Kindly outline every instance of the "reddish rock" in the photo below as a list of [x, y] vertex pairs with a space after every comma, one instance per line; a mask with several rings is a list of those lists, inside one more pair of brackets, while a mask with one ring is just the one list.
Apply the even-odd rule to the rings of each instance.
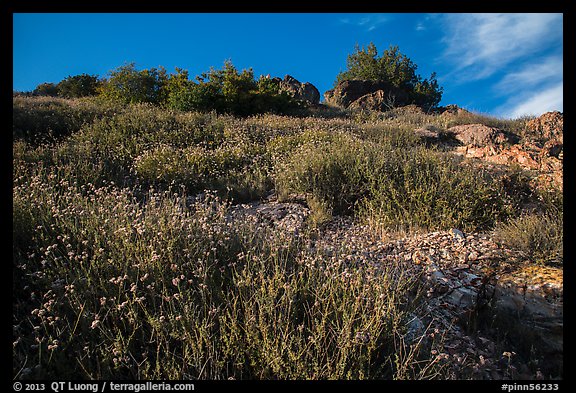
[[456, 138], [465, 145], [478, 146], [485, 146], [491, 144], [502, 144], [510, 142], [510, 138], [501, 130], [481, 124], [469, 124], [465, 125], [461, 125], [452, 127], [448, 129], [448, 132], [453, 133]]
[[557, 110], [552, 112], [548, 112], [535, 119], [531, 120], [526, 124], [526, 128], [529, 134], [532, 134], [539, 139], [548, 140], [555, 139], [561, 143], [563, 139], [563, 114]]
[[452, 117], [464, 114], [471, 114], [471, 112], [465, 109], [461, 108], [454, 104], [450, 104], [443, 107], [438, 107], [437, 112], [440, 116], [445, 117]]

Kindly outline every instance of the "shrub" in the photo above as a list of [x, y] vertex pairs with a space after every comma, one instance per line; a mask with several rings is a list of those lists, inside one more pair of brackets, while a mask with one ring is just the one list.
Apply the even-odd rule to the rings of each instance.
[[212, 150], [196, 146], [192, 146], [185, 149], [178, 149], [168, 146], [161, 146], [157, 148], [148, 150], [134, 160], [134, 169], [138, 179], [147, 184], [159, 184], [163, 185], [178, 184], [185, 187], [190, 192], [198, 192], [207, 188], [225, 193], [225, 195], [243, 200], [247, 198], [260, 196], [268, 190], [265, 167], [261, 161], [262, 150], [255, 146], [247, 144], [242, 145], [224, 145], [217, 149]]
[[146, 103], [161, 104], [165, 99], [165, 92], [163, 87], [167, 77], [164, 68], [160, 67], [159, 69], [154, 68], [138, 71], [135, 67], [135, 63], [130, 63], [119, 67], [109, 73], [109, 77], [102, 85], [100, 91], [100, 95], [109, 100], [130, 104], [137, 103]]
[[279, 85], [267, 78], [261, 78], [256, 82], [252, 69], [238, 71], [230, 61], [226, 61], [223, 68], [219, 70], [213, 68], [197, 77], [198, 83], [194, 83], [190, 81], [182, 81], [178, 87], [172, 90], [168, 97], [168, 104], [171, 108], [188, 111], [192, 110], [207, 111], [214, 110], [220, 113], [228, 113], [240, 116], [246, 116], [264, 112], [285, 113], [298, 107], [297, 103], [287, 94], [279, 91]]
[[502, 185], [484, 177], [471, 168], [461, 166], [447, 155], [418, 146], [404, 149], [397, 149], [390, 145], [359, 141], [348, 137], [340, 137], [329, 143], [301, 145], [283, 164], [279, 165], [276, 177], [276, 187], [281, 196], [292, 192], [306, 193], [322, 202], [338, 214], [355, 212], [365, 219], [393, 229], [409, 228], [446, 229], [452, 227], [474, 230], [488, 228], [497, 220], [507, 216], [510, 212], [510, 206], [505, 199]]
[[436, 107], [441, 100], [443, 90], [438, 84], [435, 73], [432, 73], [429, 79], [424, 79], [416, 73], [417, 67], [409, 58], [400, 52], [398, 46], [392, 46], [383, 52], [381, 56], [377, 57], [378, 53], [375, 45], [371, 42], [367, 48], [360, 49], [357, 45], [354, 54], [347, 55], [347, 69], [337, 75], [336, 84], [342, 81], [359, 79], [380, 82], [386, 82], [408, 93], [410, 102], [427, 108]]
[[498, 223], [493, 231], [495, 240], [508, 247], [519, 252], [525, 258], [532, 262], [542, 264], [563, 264], [563, 216], [562, 211], [556, 210], [552, 210], [541, 213], [524, 214], [507, 222]]
[[359, 210], [362, 217], [390, 229], [397, 230], [411, 229], [444, 230], [454, 227], [467, 231], [476, 231], [490, 228], [496, 221], [508, 217], [511, 212], [511, 207], [506, 198], [501, 184], [490, 179], [487, 175], [471, 167], [463, 166], [448, 155], [419, 146], [411, 149], [383, 151], [387, 159], [378, 161], [372, 165], [373, 170], [368, 173], [368, 181], [370, 189], [370, 198], [363, 200]]
[[67, 98], [76, 98], [96, 95], [100, 84], [98, 77], [97, 75], [82, 74], [74, 76], [69, 76], [57, 84], [57, 87], [59, 96]]
[[322, 201], [328, 210], [333, 210], [335, 214], [350, 213], [358, 200], [365, 196], [368, 190], [364, 175], [363, 161], [371, 160], [366, 155], [368, 153], [365, 145], [341, 134], [334, 143], [309, 143], [303, 145], [292, 154], [284, 164], [280, 164], [276, 178], [276, 186], [281, 199], [291, 192], [302, 193], [310, 193], [318, 202]]
[[33, 95], [41, 96], [45, 96], [56, 97], [58, 94], [58, 89], [56, 84], [47, 82], [48, 83], [42, 83], [37, 86], [33, 92]]
[[209, 193], [203, 200], [186, 207], [185, 196], [167, 192], [146, 194], [146, 203], [139, 203], [128, 190], [114, 187], [76, 186], [62, 177], [18, 179], [13, 190], [14, 206], [14, 285], [13, 324], [14, 338], [13, 353], [15, 378], [54, 379], [346, 379], [393, 378], [395, 374], [394, 354], [408, 349], [398, 347], [395, 339], [405, 333], [406, 311], [412, 306], [401, 301], [417, 283], [394, 265], [378, 269], [368, 266], [350, 268], [349, 250], [338, 251], [332, 258], [304, 250], [298, 241], [282, 237], [261, 227], [229, 220], [227, 206]]

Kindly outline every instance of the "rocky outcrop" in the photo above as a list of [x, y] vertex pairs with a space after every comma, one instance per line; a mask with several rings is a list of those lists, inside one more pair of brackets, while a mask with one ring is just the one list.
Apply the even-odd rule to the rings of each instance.
[[[334, 89], [326, 91], [324, 94], [325, 103], [329, 105], [346, 109], [350, 107], [352, 103], [365, 96], [377, 93], [373, 98], [365, 98], [363, 102], [373, 102], [377, 99], [389, 106], [402, 106], [410, 104], [409, 98], [406, 92], [401, 90], [386, 82], [378, 82], [366, 80], [347, 80], [338, 83]], [[356, 106], [361, 107], [362, 103], [360, 103]]]
[[554, 140], [560, 143], [563, 141], [563, 114], [558, 111], [551, 111], [553, 112], [548, 112], [526, 123], [526, 128], [528, 135], [534, 136], [536, 139], [549, 141], [550, 140]]
[[548, 143], [543, 146], [533, 142], [524, 142], [509, 146], [489, 145], [478, 147], [471, 145], [460, 146], [455, 149], [455, 154], [461, 155], [467, 158], [474, 158], [483, 160], [490, 163], [501, 165], [517, 165], [527, 170], [538, 171], [539, 175], [533, 180], [533, 185], [538, 188], [551, 188], [563, 190], [563, 159], [562, 146], [553, 142]]
[[471, 112], [454, 104], [450, 104], [442, 107], [438, 107], [435, 112], [441, 116], [442, 117], [452, 117], [465, 114], [471, 114]]
[[320, 98], [320, 94], [317, 88], [312, 84], [308, 82], [302, 83], [297, 80], [290, 75], [286, 75], [283, 80], [279, 80], [279, 86], [280, 90], [287, 92], [295, 98], [299, 100], [307, 102], [313, 104], [319, 104]]
[[460, 125], [449, 128], [447, 132], [454, 134], [455, 138], [465, 145], [473, 147], [479, 147], [488, 145], [509, 143], [513, 141], [513, 137], [494, 127], [490, 127], [482, 124], [468, 124], [466, 125]]
[[442, 130], [432, 125], [428, 125], [414, 130], [414, 133], [427, 143], [431, 144], [432, 143], [436, 143], [440, 141], [442, 134], [443, 136]]
[[384, 90], [378, 90], [373, 93], [367, 94], [362, 96], [356, 100], [351, 103], [348, 107], [350, 109], [362, 110], [385, 111], [390, 109], [390, 103], [387, 98]]
[[510, 336], [512, 340], [529, 339], [537, 351], [546, 355], [547, 362], [558, 365], [558, 358], [562, 356], [563, 350], [563, 278], [561, 270], [545, 267], [529, 266], [513, 273], [504, 274], [500, 276], [494, 290], [491, 306], [496, 318], [500, 324], [517, 326], [518, 334]]
[[454, 153], [469, 158], [480, 159], [492, 164], [503, 165], [518, 165], [524, 169], [539, 172], [531, 184], [537, 188], [553, 188], [559, 190], [563, 190], [563, 115], [559, 112], [549, 112], [528, 122], [521, 142], [517, 136], [480, 124], [461, 125], [449, 128], [447, 132], [452, 134], [462, 145], [455, 148]]

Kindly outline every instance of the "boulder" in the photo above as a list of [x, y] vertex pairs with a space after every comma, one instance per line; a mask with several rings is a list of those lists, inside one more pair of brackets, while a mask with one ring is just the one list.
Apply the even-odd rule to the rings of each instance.
[[382, 90], [377, 90], [376, 92], [364, 95], [351, 103], [348, 107], [350, 109], [366, 110], [381, 111], [385, 111], [390, 108], [387, 100], [386, 93]]
[[326, 104], [342, 108], [348, 108], [354, 102], [364, 96], [372, 94], [382, 90], [382, 92], [377, 94], [377, 97], [365, 98], [364, 101], [374, 100], [378, 97], [382, 97], [390, 104], [394, 106], [401, 106], [409, 104], [409, 98], [407, 93], [386, 82], [378, 82], [367, 80], [345, 80], [337, 84], [335, 88], [324, 93], [324, 97]]
[[534, 135], [536, 138], [544, 140], [556, 140], [562, 143], [563, 137], [563, 114], [559, 110], [545, 113], [539, 117], [527, 122], [526, 127], [528, 133]]
[[299, 100], [307, 102], [313, 104], [319, 104], [320, 98], [320, 94], [317, 88], [312, 84], [308, 82], [302, 83], [297, 80], [290, 75], [286, 75], [283, 80], [279, 81], [279, 85], [280, 89], [287, 92], [295, 98]]
[[465, 109], [461, 108], [454, 104], [450, 104], [442, 107], [438, 107], [436, 111], [440, 116], [445, 117], [455, 116], [465, 114], [471, 114], [471, 112]]
[[552, 140], [547, 142], [543, 146], [539, 143], [526, 141], [522, 143], [513, 144], [509, 146], [491, 144], [483, 146], [478, 146], [468, 145], [456, 147], [455, 154], [461, 155], [467, 158], [476, 158], [481, 159], [493, 164], [502, 165], [518, 165], [525, 169], [533, 171], [539, 171], [540, 173], [534, 180], [533, 187], [541, 189], [551, 189], [563, 190], [563, 145]]
[[542, 355], [546, 362], [543, 366], [548, 372], [555, 373], [562, 369], [563, 341], [563, 280], [562, 269], [547, 267], [528, 267], [518, 271], [500, 276], [491, 301], [491, 309], [495, 316], [496, 323], [506, 329], [512, 329], [518, 333], [517, 335], [510, 335], [510, 339], [520, 341], [526, 346], [531, 346], [533, 351]]
[[454, 134], [455, 138], [465, 145], [476, 146], [483, 146], [495, 144], [503, 144], [511, 141], [510, 137], [502, 131], [496, 128], [487, 126], [482, 124], [468, 124], [466, 125], [462, 125], [451, 127], [447, 131]]
[[420, 128], [414, 130], [414, 133], [427, 142], [435, 142], [439, 140], [442, 130], [432, 125], [427, 125], [427, 126]]

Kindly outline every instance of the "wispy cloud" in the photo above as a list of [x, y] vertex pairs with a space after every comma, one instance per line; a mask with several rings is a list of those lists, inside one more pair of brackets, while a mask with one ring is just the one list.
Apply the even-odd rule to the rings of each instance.
[[426, 30], [426, 26], [421, 22], [418, 22], [416, 25], [415, 30], [418, 31], [422, 31]]
[[531, 13], [529, 14], [454, 14], [442, 15], [440, 20], [445, 32], [443, 39], [445, 49], [440, 59], [453, 65], [452, 71], [443, 77], [441, 82], [448, 80], [460, 84], [477, 81], [493, 83], [491, 88], [495, 96], [508, 97], [503, 105], [495, 109], [496, 114], [503, 117], [511, 118], [527, 115], [538, 115], [548, 110], [563, 110], [563, 67], [562, 46], [563, 14], [556, 14]]
[[503, 93], [520, 89], [524, 89], [543, 84], [556, 83], [563, 80], [563, 60], [561, 55], [552, 55], [542, 59], [538, 62], [524, 63], [516, 70], [507, 74], [495, 87], [495, 91]]
[[357, 26], [367, 31], [372, 31], [384, 24], [388, 23], [391, 20], [392, 16], [384, 14], [364, 14], [360, 15], [353, 15], [338, 19], [341, 24]]
[[442, 58], [455, 64], [455, 73], [458, 78], [468, 80], [476, 80], [486, 78], [517, 60], [533, 55], [550, 43], [562, 38], [562, 14], [527, 13], [529, 14], [448, 14], [444, 16], [443, 23], [446, 33], [444, 40], [446, 48]]
[[521, 95], [510, 98], [506, 103], [495, 110], [496, 114], [505, 118], [516, 118], [527, 115], [540, 115], [546, 112], [556, 110], [563, 112], [563, 83], [561, 82], [545, 89], [530, 92], [526, 91]]
[[536, 61], [520, 64], [518, 69], [505, 75], [493, 88], [495, 94], [510, 97], [497, 111], [501, 116], [511, 118], [526, 115], [537, 115], [552, 110], [558, 110], [563, 111], [563, 61], [561, 55], [552, 55]]

